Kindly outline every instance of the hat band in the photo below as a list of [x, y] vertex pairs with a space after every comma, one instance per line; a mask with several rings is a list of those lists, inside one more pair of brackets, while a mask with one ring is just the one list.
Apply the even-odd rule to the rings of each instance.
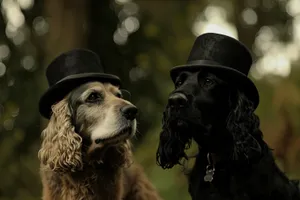
[[198, 65], [220, 65], [220, 64], [214, 61], [208, 60], [191, 60], [193, 61], [188, 61], [187, 64]]

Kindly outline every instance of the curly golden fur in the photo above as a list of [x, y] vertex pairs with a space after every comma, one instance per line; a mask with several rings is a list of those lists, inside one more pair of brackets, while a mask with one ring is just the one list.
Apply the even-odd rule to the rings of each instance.
[[[132, 132], [135, 132], [135, 122], [126, 122], [134, 120], [124, 120], [119, 111], [123, 106], [133, 105], [129, 102], [117, 97], [114, 95], [118, 88], [109, 84], [94, 83], [88, 83], [73, 91], [62, 100], [56, 104], [52, 106], [52, 115], [48, 125], [42, 133], [42, 144], [38, 156], [41, 162], [41, 172], [43, 187], [43, 200], [134, 200], [157, 200], [161, 199], [154, 187], [150, 182], [139, 165], [135, 163], [133, 158], [129, 139], [132, 134], [125, 137], [118, 127], [125, 123], [132, 125]], [[102, 100], [97, 100], [98, 96], [93, 93], [93, 101], [96, 99], [98, 102], [88, 102], [81, 99], [87, 99], [91, 92], [87, 93], [91, 88], [93, 92], [97, 91], [103, 96]], [[97, 131], [102, 129], [102, 127], [117, 129], [121, 133], [117, 134], [104, 134]], [[104, 119], [114, 117], [118, 118], [106, 120]], [[108, 131], [117, 132], [112, 129]]]
[[42, 147], [39, 152], [39, 157], [44, 166], [43, 167], [56, 171], [66, 172], [70, 171], [74, 172], [83, 168], [83, 165], [81, 157], [82, 139], [79, 135], [75, 133], [74, 126], [71, 125], [70, 118], [70, 114], [67, 103], [66, 99], [64, 99], [52, 107], [53, 114], [46, 129], [42, 133], [43, 142], [42, 143]]

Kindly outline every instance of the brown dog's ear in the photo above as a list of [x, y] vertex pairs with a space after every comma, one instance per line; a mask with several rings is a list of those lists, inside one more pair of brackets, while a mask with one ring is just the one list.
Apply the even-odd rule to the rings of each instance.
[[52, 107], [52, 111], [53, 113], [50, 119], [48, 126], [43, 130], [42, 135], [42, 143], [41, 148], [39, 151], [38, 156], [43, 166], [51, 170], [59, 172], [72, 172], [76, 171], [81, 170], [83, 166], [82, 159], [81, 149], [82, 145], [82, 138], [74, 131], [74, 127], [71, 123], [71, 117], [70, 112], [68, 108], [68, 104], [66, 99], [64, 99], [53, 106]]

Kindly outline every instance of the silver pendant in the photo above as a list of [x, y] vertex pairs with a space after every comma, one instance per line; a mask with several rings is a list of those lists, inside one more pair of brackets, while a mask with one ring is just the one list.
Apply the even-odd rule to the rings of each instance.
[[215, 168], [211, 168], [209, 164], [206, 169], [206, 175], [204, 177], [204, 181], [207, 182], [212, 182], [214, 177], [212, 176], [214, 176]]

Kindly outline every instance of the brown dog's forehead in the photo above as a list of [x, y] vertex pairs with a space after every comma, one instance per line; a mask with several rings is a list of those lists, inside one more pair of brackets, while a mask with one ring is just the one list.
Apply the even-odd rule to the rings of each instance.
[[119, 87], [111, 84], [111, 83], [94, 82], [89, 82], [91, 83], [88, 83], [84, 86], [86, 86], [90, 89], [101, 90], [101, 91], [105, 90], [107, 92], [114, 92], [119, 91]]
[[111, 83], [105, 83], [103, 84], [105, 89], [110, 92], [114, 93], [118, 91], [119, 91], [119, 86], [112, 85]]
[[71, 93], [72, 99], [79, 99], [83, 100], [84, 99], [93, 91], [95, 91], [103, 93], [104, 95], [110, 93], [114, 94], [118, 92], [119, 90], [118, 86], [115, 86], [109, 83], [105, 83], [94, 81], [95, 82], [90, 82], [82, 85], [76, 89]]

